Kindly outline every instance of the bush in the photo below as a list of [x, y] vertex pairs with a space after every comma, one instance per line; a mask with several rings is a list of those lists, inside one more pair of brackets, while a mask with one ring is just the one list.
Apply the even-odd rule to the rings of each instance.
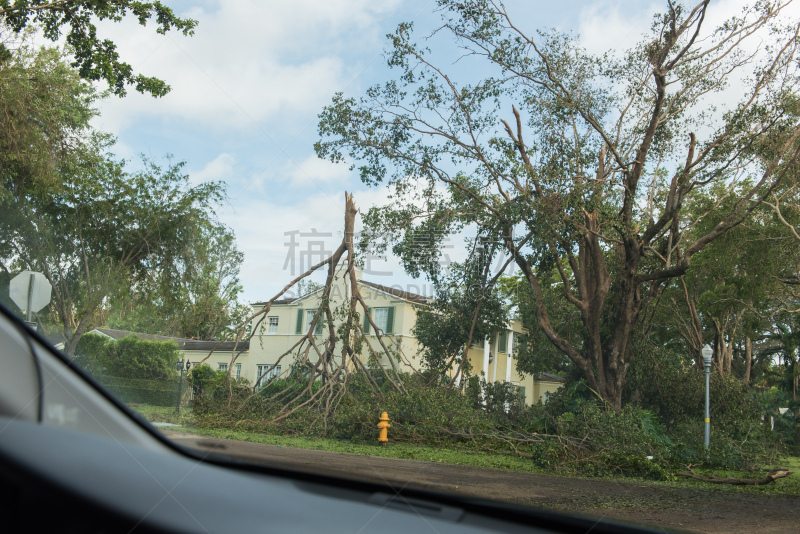
[[114, 342], [109, 343], [104, 347], [109, 366], [109, 373], [115, 376], [142, 379], [169, 379], [177, 377], [176, 363], [181, 357], [176, 343], [169, 341], [160, 342], [142, 340], [134, 336], [129, 336]]
[[[547, 415], [543, 406], [524, 406], [495, 387], [486, 398], [491, 408], [486, 410], [476, 407], [474, 391], [467, 387], [465, 392], [439, 385], [432, 385], [421, 375], [404, 375], [400, 377], [406, 393], [398, 391], [384, 383], [380, 394], [375, 394], [363, 373], [353, 373], [333, 403], [334, 409], [326, 410], [326, 403], [311, 403], [295, 410], [286, 418], [281, 394], [287, 387], [307, 387], [307, 382], [288, 379], [275, 380], [256, 394], [219, 386], [217, 392], [232, 391], [226, 397], [206, 390], [197, 403], [195, 414], [199, 425], [263, 432], [327, 437], [369, 443], [376, 442], [378, 417], [385, 410], [391, 419], [390, 440], [398, 442], [491, 452], [528, 458], [539, 467], [565, 469], [589, 475], [622, 474], [664, 478], [668, 476], [665, 465], [667, 440], [652, 413], [632, 407], [618, 414], [594, 402], [584, 403], [579, 411], [555, 418], [552, 424], [557, 435], [541, 434]], [[316, 383], [311, 391], [317, 391], [320, 385]], [[511, 404], [505, 412], [506, 399]], [[645, 456], [654, 456], [653, 462]]]
[[73, 362], [92, 374], [97, 373], [103, 374], [109, 372], [110, 364], [107, 354], [107, 346], [114, 341], [106, 336], [92, 333], [88, 333], [81, 337], [76, 347]]
[[227, 374], [225, 371], [215, 370], [209, 365], [205, 363], [192, 368], [186, 380], [190, 383], [194, 390], [196, 397], [205, 392], [213, 392], [222, 384]]
[[758, 392], [730, 376], [723, 377], [712, 371], [710, 378], [710, 396], [711, 438], [709, 452], [704, 447], [705, 387], [704, 371], [688, 364], [680, 358], [663, 355], [657, 358], [640, 358], [628, 386], [632, 397], [638, 397], [638, 404], [655, 414], [673, 443], [670, 449], [670, 461], [676, 468], [688, 464], [702, 464], [708, 467], [744, 470], [774, 462], [784, 451], [780, 434], [771, 431], [764, 419], [764, 408]]
[[161, 406], [170, 406], [176, 403], [179, 378], [175, 366], [180, 356], [177, 345], [172, 341], [162, 342], [141, 340], [132, 335], [117, 341], [97, 334], [85, 334], [79, 341], [74, 362], [92, 374], [123, 402], [151, 404]]
[[[103, 375], [94, 375], [98, 380], [118, 398], [126, 403], [148, 404], [158, 406], [176, 406], [179, 379], [155, 380], [125, 378]], [[186, 391], [187, 384], [184, 384], [183, 395]]]

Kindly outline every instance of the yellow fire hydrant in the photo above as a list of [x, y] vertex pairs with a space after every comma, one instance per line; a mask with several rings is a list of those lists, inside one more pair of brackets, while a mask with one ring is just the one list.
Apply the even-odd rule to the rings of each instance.
[[386, 446], [388, 441], [388, 430], [391, 426], [389, 423], [389, 418], [387, 412], [384, 411], [379, 419], [380, 421], [377, 426], [379, 430], [379, 442], [381, 446]]

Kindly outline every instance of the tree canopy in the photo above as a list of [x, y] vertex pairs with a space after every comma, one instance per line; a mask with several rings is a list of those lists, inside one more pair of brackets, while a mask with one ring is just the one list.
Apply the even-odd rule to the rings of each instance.
[[227, 228], [215, 222], [200, 222], [186, 229], [187, 237], [183, 246], [166, 252], [169, 261], [163, 261], [163, 268], [152, 270], [127, 291], [111, 299], [106, 322], [110, 327], [139, 332], [155, 333], [193, 339], [229, 339], [236, 335], [236, 327], [244, 321], [251, 310], [238, 302], [242, 287], [239, 281], [239, 271], [244, 255], [237, 249], [234, 234]]
[[70, 69], [62, 52], [45, 48], [35, 51], [20, 45], [9, 60], [0, 64], [0, 101], [9, 129], [0, 134], [0, 153], [0, 262], [6, 279], [15, 271], [26, 269], [42, 272], [53, 286], [52, 320], [64, 334], [66, 354], [72, 354], [83, 332], [91, 326], [100, 325], [113, 304], [136, 292], [147, 292], [153, 300], [162, 299], [162, 317], [177, 318], [184, 331], [193, 331], [198, 336], [213, 335], [233, 322], [232, 312], [239, 289], [237, 274], [242, 259], [231, 233], [219, 225], [213, 209], [226, 198], [222, 183], [191, 185], [181, 163], [168, 162], [165, 167], [143, 158], [139, 169], [131, 170], [131, 163], [117, 160], [110, 151], [114, 139], [89, 127], [97, 92]]
[[12, 54], [0, 60], [0, 201], [9, 195], [18, 195], [29, 189], [48, 188], [58, 182], [59, 170], [75, 164], [75, 157], [92, 136], [89, 121], [96, 113], [93, 105], [99, 94], [67, 65], [65, 54], [54, 48], [35, 49], [23, 39], [16, 43]]

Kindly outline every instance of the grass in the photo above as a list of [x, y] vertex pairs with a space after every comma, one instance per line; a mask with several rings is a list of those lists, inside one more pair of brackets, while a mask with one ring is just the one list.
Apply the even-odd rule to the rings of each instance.
[[141, 414], [150, 422], [162, 422], [176, 424], [181, 426], [190, 428], [195, 426], [195, 419], [191, 409], [182, 407], [179, 414], [176, 413], [174, 406], [167, 407], [165, 406], [158, 406], [146, 404], [137, 404], [131, 403], [128, 406]]
[[[286, 447], [317, 450], [373, 456], [424, 461], [566, 476], [576, 476], [570, 473], [556, 472], [537, 467], [529, 460], [500, 454], [397, 443], [392, 443], [387, 447], [382, 447], [377, 444], [313, 437], [277, 435], [245, 431], [198, 427], [190, 408], [182, 408], [180, 414], [176, 414], [174, 407], [164, 407], [132, 403], [131, 407], [152, 422], [165, 422], [180, 425], [169, 429], [213, 437]], [[715, 485], [700, 481], [680, 478], [673, 481], [654, 481], [628, 477], [623, 479], [648, 484], [685, 487], [793, 495], [800, 495], [800, 457], [786, 457], [773, 466], [764, 466], [765, 471], [746, 473], [731, 471], [695, 469], [698, 474], [726, 477], [758, 478], [764, 476], [767, 470], [775, 467], [788, 468], [796, 474], [763, 486], [749, 486]], [[624, 477], [606, 477], [619, 479]]]
[[[800, 457], [785, 457], [774, 465], [764, 466], [764, 471], [753, 474], [743, 474], [731, 471], [718, 471], [711, 473], [719, 477], [733, 476], [758, 478], [766, 475], [766, 472], [774, 468], [787, 468], [794, 474], [790, 477], [779, 479], [772, 483], [762, 486], [727, 486], [742, 491], [754, 491], [762, 493], [772, 493], [796, 495], [800, 496]], [[705, 483], [698, 481], [694, 482], [701, 485]]]
[[377, 444], [360, 443], [324, 438], [316, 438], [262, 434], [253, 432], [201, 428], [194, 429], [195, 433], [214, 437], [289, 447], [393, 458], [427, 461], [452, 464], [530, 472], [544, 472], [527, 460], [506, 455], [397, 443], [392, 443], [386, 447], [382, 447]]
[[276, 435], [253, 432], [197, 427], [190, 409], [182, 409], [180, 415], [176, 415], [174, 407], [164, 407], [141, 404], [131, 404], [130, 407], [143, 415], [148, 421], [172, 423], [181, 426], [169, 430], [178, 430], [206, 436], [287, 447], [328, 451], [364, 455], [428, 461], [453, 464], [533, 472], [543, 472], [526, 460], [505, 455], [465, 451], [441, 448], [394, 443], [387, 447], [382, 447], [377, 444], [359, 443], [334, 439]]

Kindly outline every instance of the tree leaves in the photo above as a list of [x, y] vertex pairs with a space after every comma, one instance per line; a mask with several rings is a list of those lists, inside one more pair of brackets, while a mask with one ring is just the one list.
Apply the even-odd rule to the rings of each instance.
[[163, 35], [172, 30], [178, 31], [185, 35], [192, 35], [197, 24], [196, 20], [177, 17], [172, 10], [160, 2], [144, 2], [132, 0], [13, 0], [0, 1], [0, 20], [18, 34], [31, 24], [39, 25], [48, 39], [56, 41], [66, 32], [66, 41], [74, 56], [72, 64], [82, 78], [93, 81], [105, 80], [113, 93], [123, 97], [126, 93], [126, 86], [133, 85], [136, 91], [162, 97], [170, 91], [169, 87], [163, 80], [134, 73], [132, 66], [120, 59], [116, 45], [112, 40], [99, 38], [95, 20], [120, 22], [125, 17], [133, 15], [143, 27], [153, 20], [157, 25], [156, 32]]

